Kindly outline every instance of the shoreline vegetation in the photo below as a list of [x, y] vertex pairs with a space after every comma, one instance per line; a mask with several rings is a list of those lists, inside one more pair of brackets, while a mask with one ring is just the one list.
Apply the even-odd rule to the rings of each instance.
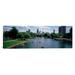
[[64, 41], [72, 42], [72, 39], [62, 38], [54, 38], [55, 40]]

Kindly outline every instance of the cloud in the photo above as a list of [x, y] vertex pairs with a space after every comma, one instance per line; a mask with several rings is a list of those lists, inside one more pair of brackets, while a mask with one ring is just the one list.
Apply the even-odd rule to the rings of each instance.
[[[18, 30], [20, 32], [26, 32], [29, 28], [31, 32], [37, 32], [37, 30], [38, 28], [40, 32], [47, 32], [52, 33], [54, 29], [57, 34], [58, 32], [58, 30], [59, 26], [15, 26]], [[10, 31], [8, 30], [12, 29], [13, 26], [4, 26], [3, 29], [3, 31]], [[66, 32], [70, 32], [69, 31], [71, 27], [72, 26], [67, 26], [66, 28]]]

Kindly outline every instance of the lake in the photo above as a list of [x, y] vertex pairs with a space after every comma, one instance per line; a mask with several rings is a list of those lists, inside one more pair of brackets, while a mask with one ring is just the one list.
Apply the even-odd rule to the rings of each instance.
[[15, 48], [72, 48], [72, 42], [62, 41], [52, 39], [48, 38], [40, 37], [35, 37], [37, 38], [30, 39], [25, 43], [15, 46]]

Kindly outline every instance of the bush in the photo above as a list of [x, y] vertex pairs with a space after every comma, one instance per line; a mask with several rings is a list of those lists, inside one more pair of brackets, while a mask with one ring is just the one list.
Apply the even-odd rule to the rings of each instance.
[[25, 32], [19, 32], [17, 36], [17, 38], [22, 39], [20, 40], [24, 40], [30, 38], [31, 36], [29, 33]]
[[49, 38], [50, 38], [50, 34], [48, 33], [46, 33], [42, 36]]
[[25, 38], [27, 39], [32, 37], [31, 36], [30, 34], [26, 32], [27, 33], [23, 33], [24, 37]]

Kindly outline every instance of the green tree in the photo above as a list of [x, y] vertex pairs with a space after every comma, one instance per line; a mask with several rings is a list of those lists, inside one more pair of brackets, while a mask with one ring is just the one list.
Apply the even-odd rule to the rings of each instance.
[[17, 35], [18, 40], [19, 39], [23, 39], [24, 37], [24, 36], [20, 31]]
[[7, 31], [3, 32], [3, 37], [9, 37], [9, 33], [10, 32]]
[[36, 37], [36, 33], [30, 32], [30, 36], [32, 37]]
[[31, 38], [31, 35], [30, 34], [26, 32], [27, 33], [22, 33], [24, 34], [24, 38], [29, 39], [27, 38]]
[[48, 33], [44, 33], [44, 35], [42, 36], [49, 38], [50, 38], [50, 34]]
[[9, 33], [10, 32], [6, 31], [4, 32], [3, 33], [3, 40], [8, 40], [9, 38]]
[[12, 28], [9, 32], [9, 37], [13, 39], [15, 39], [17, 37], [18, 31], [16, 28], [17, 27], [12, 27]]

